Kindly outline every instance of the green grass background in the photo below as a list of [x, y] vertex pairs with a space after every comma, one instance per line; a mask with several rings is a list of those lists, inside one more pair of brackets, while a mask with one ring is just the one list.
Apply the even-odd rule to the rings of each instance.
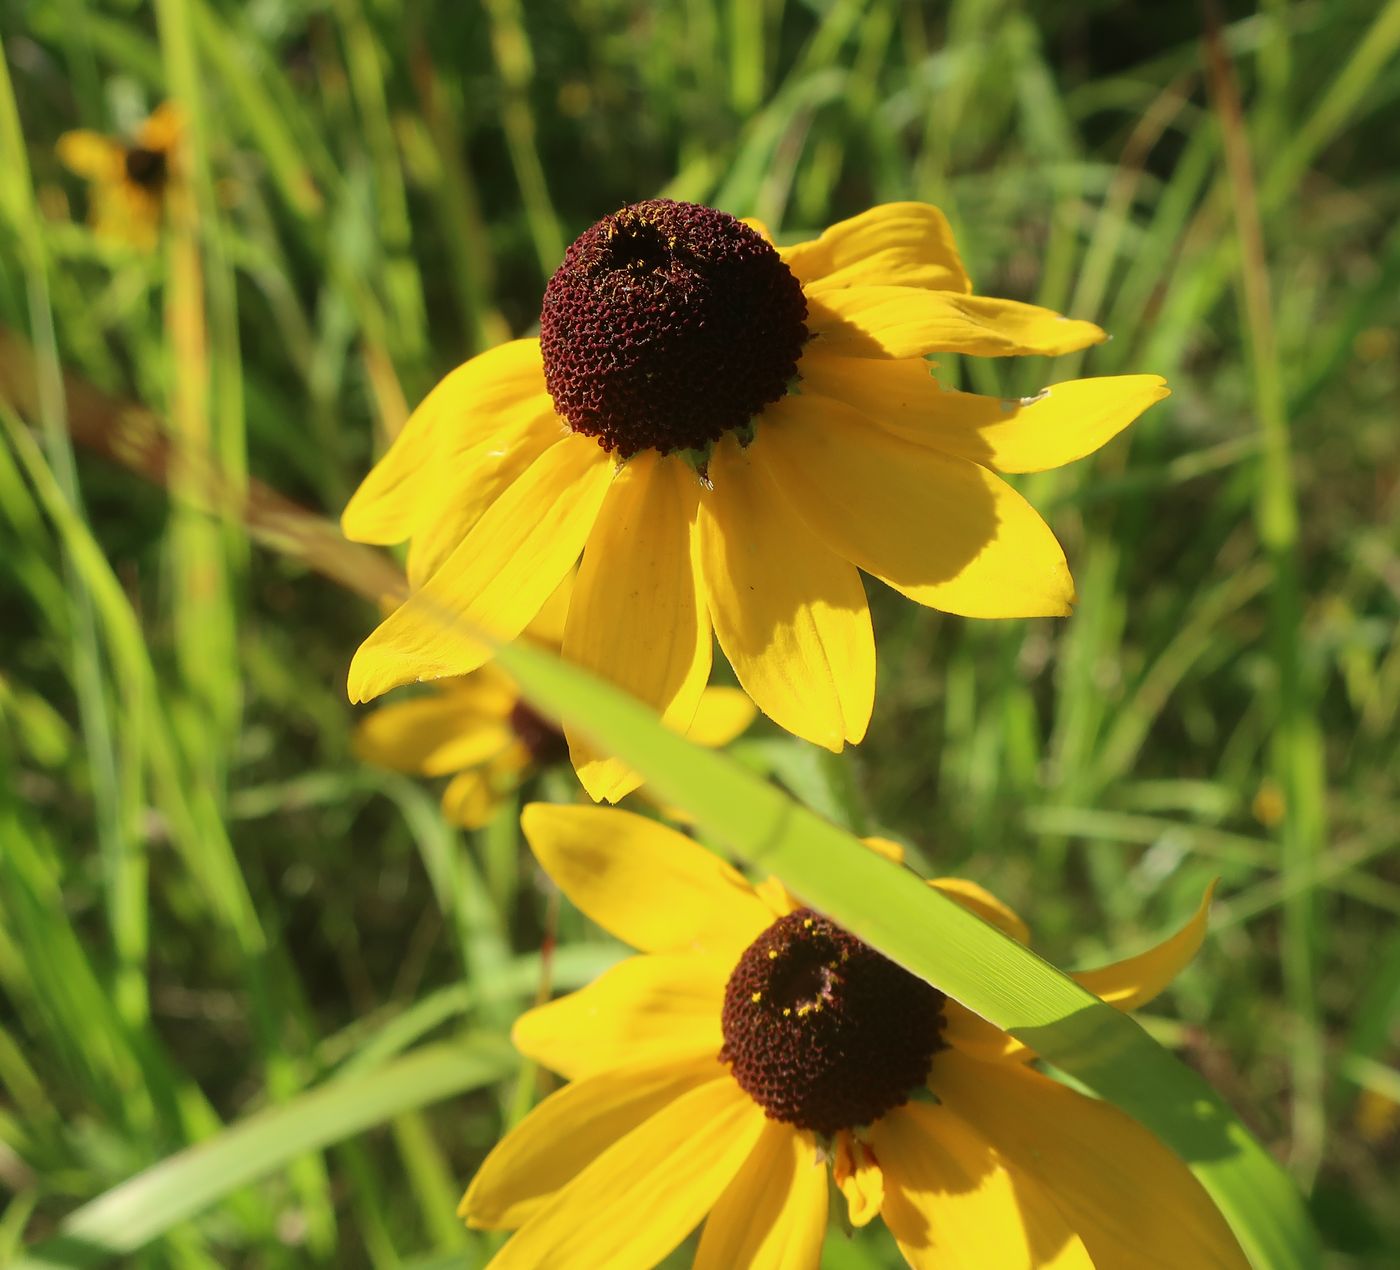
[[[1390, 1266], [1400, 1257], [1400, 1120], [1382, 1100], [1400, 1097], [1400, 644], [1400, 394], [1400, 4], [1345, 0], [1227, 7], [1213, 71], [1194, 6], [854, 0], [572, 0], [445, 3], [17, 0], [0, 10], [0, 326], [32, 346], [36, 391], [0, 404], [0, 1262], [79, 1212], [154, 1241], [124, 1261], [138, 1266], [475, 1265], [491, 1245], [457, 1227], [455, 1199], [483, 1153], [538, 1092], [502, 1038], [537, 989], [551, 902], [520, 853], [512, 808], [476, 837], [443, 826], [432, 788], [355, 764], [343, 672], [374, 608], [288, 555], [253, 544], [244, 524], [71, 444], [60, 367], [114, 400], [141, 403], [237, 490], [251, 478], [333, 518], [403, 412], [468, 353], [532, 327], [544, 281], [572, 236], [620, 203], [657, 194], [711, 202], [797, 237], [883, 199], [927, 198], [950, 214], [979, 291], [1033, 300], [1106, 325], [1113, 342], [1054, 364], [944, 361], [946, 382], [1015, 395], [1079, 373], [1162, 372], [1175, 395], [1091, 461], [1021, 482], [1066, 543], [1081, 599], [1070, 621], [974, 624], [918, 610], [870, 584], [882, 663], [871, 739], [838, 760], [758, 726], [736, 752], [841, 823], [906, 840], [924, 868], [977, 877], [1023, 910], [1051, 958], [1072, 966], [1131, 951], [1187, 914], [1210, 876], [1224, 879], [1210, 943], [1148, 1025], [1209, 1078], [1299, 1180], [1336, 1264]], [[176, 249], [143, 257], [96, 241], [83, 225], [84, 193], [52, 155], [57, 135], [78, 125], [120, 133], [171, 95], [188, 111], [200, 286], [193, 305]], [[567, 908], [557, 915], [556, 985], [582, 983], [619, 952]], [[829, 1247], [832, 1266], [892, 1265], [889, 1246], [873, 1231]], [[76, 1236], [49, 1249], [59, 1265], [101, 1256]], [[117, 1185], [200, 1141], [213, 1146], [116, 1192]], [[573, 796], [562, 771], [542, 780], [545, 796]]]

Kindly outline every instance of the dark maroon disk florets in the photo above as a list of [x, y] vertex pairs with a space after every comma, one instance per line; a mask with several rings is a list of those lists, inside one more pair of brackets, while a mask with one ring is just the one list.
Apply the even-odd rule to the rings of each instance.
[[759, 234], [726, 213], [691, 203], [652, 200], [631, 205], [595, 224], [572, 244], [545, 291], [541, 317], [541, 341], [546, 383], [558, 410], [575, 432], [595, 437], [604, 448], [626, 458], [648, 447], [663, 453], [704, 448], [730, 430], [743, 429], [765, 406], [785, 395], [807, 335], [805, 301], [800, 285], [771, 245]]
[[160, 189], [165, 183], [168, 173], [167, 155], [162, 151], [139, 147], [132, 147], [126, 151], [124, 161], [126, 175], [131, 182], [145, 189], [153, 191]]
[[535, 711], [521, 700], [513, 707], [509, 717], [509, 724], [516, 736], [529, 752], [533, 761], [539, 766], [563, 761], [568, 755], [568, 746], [563, 733], [553, 722]]
[[728, 980], [722, 1016], [724, 1043], [720, 1059], [729, 1063], [737, 1083], [774, 1119], [824, 1134], [871, 1123], [904, 1101], [927, 1077], [932, 1057], [941, 1046], [943, 994], [812, 910], [802, 909], [776, 921], [748, 947]]

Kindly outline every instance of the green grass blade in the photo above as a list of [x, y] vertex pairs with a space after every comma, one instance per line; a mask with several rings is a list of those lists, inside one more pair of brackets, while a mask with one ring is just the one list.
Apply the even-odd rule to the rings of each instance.
[[430, 1045], [364, 1075], [333, 1081], [250, 1117], [212, 1139], [175, 1154], [78, 1209], [62, 1223], [59, 1235], [32, 1248], [19, 1267], [84, 1265], [134, 1251], [243, 1186], [264, 1177], [309, 1152], [317, 1151], [410, 1111], [502, 1079], [518, 1062], [504, 1041], [486, 1036], [466, 1042]]

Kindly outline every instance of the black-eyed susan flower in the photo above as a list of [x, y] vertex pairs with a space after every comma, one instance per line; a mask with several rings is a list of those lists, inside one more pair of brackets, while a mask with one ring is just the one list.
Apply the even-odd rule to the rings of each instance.
[[[354, 744], [358, 757], [377, 766], [424, 777], [450, 777], [441, 797], [446, 819], [469, 829], [486, 825], [501, 803], [541, 767], [567, 759], [566, 739], [554, 722], [539, 714], [523, 700], [513, 680], [492, 662], [465, 676], [437, 681], [429, 694], [379, 707], [356, 730]], [[752, 722], [755, 711], [747, 696], [735, 688], [706, 687], [686, 735], [696, 743], [716, 748], [730, 743]], [[567, 578], [525, 630], [522, 637], [558, 653], [573, 582]]]
[[182, 129], [178, 113], [172, 103], [162, 104], [140, 125], [129, 143], [88, 130], [66, 131], [57, 142], [56, 153], [66, 168], [89, 181], [89, 220], [97, 234], [127, 243], [144, 251], [155, 247], [171, 192], [178, 177], [178, 145]]
[[[489, 1155], [462, 1200], [461, 1215], [474, 1227], [515, 1230], [493, 1267], [649, 1267], [703, 1223], [695, 1266], [799, 1269], [818, 1266], [828, 1215], [829, 1174], [843, 1196], [851, 1226], [881, 1218], [914, 1267], [1244, 1267], [1244, 1259], [1228, 1227], [1185, 1165], [1134, 1119], [1033, 1071], [1026, 1048], [819, 915], [800, 907], [775, 880], [756, 886], [692, 841], [646, 819], [612, 809], [536, 805], [523, 814], [525, 833], [543, 868], [585, 914], [639, 951], [582, 990], [524, 1014], [513, 1032], [517, 1047], [570, 1082], [540, 1103]], [[1106, 1001], [1126, 1010], [1154, 997], [1192, 957], [1203, 939], [1207, 904], [1178, 933], [1138, 957], [1075, 977]], [[1021, 919], [977, 885], [953, 878], [930, 883], [1020, 941], [1029, 938]]]
[[[835, 751], [863, 737], [873, 704], [876, 657], [862, 569], [923, 605], [982, 618], [1067, 614], [1074, 591], [1061, 547], [1039, 515], [998, 474], [1045, 470], [1091, 453], [1167, 392], [1161, 378], [1145, 375], [1061, 382], [1026, 400], [1007, 401], [940, 389], [923, 357], [938, 350], [978, 355], [1069, 353], [1106, 338], [1098, 327], [1025, 303], [975, 296], [941, 212], [914, 202], [877, 207], [795, 247], [775, 248], [761, 228], [695, 204], [653, 199], [605, 217], [574, 242], [544, 293], [540, 338], [513, 341], [470, 360], [436, 387], [353, 497], [342, 518], [349, 538], [381, 544], [410, 540], [409, 569], [423, 585], [360, 646], [349, 672], [350, 697], [365, 701], [401, 683], [468, 672], [489, 656], [471, 630], [510, 639], [524, 627], [561, 578], [582, 558], [562, 653], [654, 706], [670, 725], [685, 728], [709, 674], [713, 629], [743, 688], [784, 729]], [[571, 745], [581, 779], [595, 799], [626, 792], [620, 766]]]

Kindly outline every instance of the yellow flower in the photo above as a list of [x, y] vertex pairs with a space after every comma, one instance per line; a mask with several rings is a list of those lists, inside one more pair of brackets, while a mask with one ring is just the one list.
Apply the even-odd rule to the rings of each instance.
[[[523, 815], [525, 833], [543, 868], [586, 915], [640, 951], [581, 991], [527, 1012], [513, 1032], [517, 1047], [571, 1082], [545, 1099], [491, 1152], [467, 1191], [459, 1211], [472, 1227], [515, 1230], [495, 1267], [645, 1267], [660, 1261], [703, 1221], [696, 1267], [816, 1268], [827, 1221], [829, 1168], [857, 1227], [880, 1215], [912, 1267], [1131, 1266], [1244, 1267], [1244, 1258], [1218, 1211], [1180, 1159], [1129, 1116], [1034, 1072], [1026, 1048], [797, 902], [774, 880], [757, 886], [692, 841], [647, 819], [612, 809], [531, 805]], [[1103, 999], [1125, 1010], [1155, 997], [1193, 956], [1204, 935], [1209, 895], [1190, 923], [1162, 944], [1125, 962], [1075, 976]], [[930, 884], [1021, 941], [1029, 937], [1019, 917], [974, 883], [940, 878]], [[895, 856], [893, 844], [869, 844]]]
[[[350, 697], [365, 701], [401, 683], [469, 672], [490, 655], [469, 630], [511, 639], [583, 555], [562, 653], [656, 708], [670, 725], [685, 727], [709, 674], [713, 630], [746, 692], [781, 727], [835, 751], [864, 737], [873, 701], [876, 656], [861, 569], [919, 603], [966, 616], [993, 618], [1067, 614], [1074, 591], [1061, 547], [1034, 509], [996, 474], [1045, 470], [1091, 453], [1167, 392], [1161, 378], [1146, 375], [1069, 381], [1017, 402], [940, 389], [923, 357], [936, 350], [981, 355], [1069, 353], [1105, 339], [1100, 328], [1029, 304], [974, 296], [942, 213], [921, 203], [888, 204], [833, 226], [814, 241], [776, 250], [759, 228], [701, 206], [654, 199], [605, 217], [572, 245], [545, 292], [540, 338], [516, 340], [466, 362], [432, 392], [350, 501], [341, 522], [349, 538], [382, 545], [410, 539], [409, 572], [419, 589], [360, 646], [349, 672]], [[620, 768], [571, 745], [581, 779], [594, 797], [615, 797]]]
[[[384, 706], [370, 714], [355, 731], [355, 751], [362, 760], [391, 770], [430, 777], [452, 776], [441, 797], [447, 820], [473, 830], [488, 822], [504, 798], [519, 788], [538, 767], [565, 760], [568, 751], [563, 735], [552, 721], [535, 712], [521, 697], [511, 677], [491, 663], [468, 675], [439, 681], [431, 694]], [[733, 688], [707, 687], [686, 735], [699, 744], [717, 748], [736, 738], [752, 721], [755, 709], [743, 693]], [[557, 653], [572, 586], [567, 578], [522, 635]]]
[[66, 167], [89, 182], [89, 219], [96, 234], [126, 242], [142, 251], [154, 249], [167, 204], [178, 177], [178, 145], [182, 127], [174, 105], [165, 102], [144, 121], [129, 144], [89, 130], [64, 132], [57, 142], [56, 153]]

